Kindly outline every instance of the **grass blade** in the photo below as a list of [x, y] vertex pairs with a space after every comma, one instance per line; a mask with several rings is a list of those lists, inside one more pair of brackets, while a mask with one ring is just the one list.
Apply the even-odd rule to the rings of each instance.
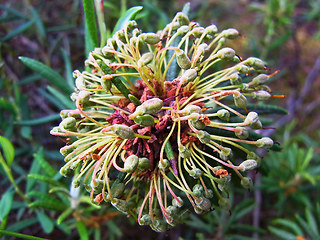
[[93, 43], [94, 47], [96, 47], [98, 46], [98, 42], [97, 29], [95, 13], [94, 6], [94, 1], [92, 0], [83, 0], [83, 5], [85, 17], [86, 26], [87, 26], [86, 36], [89, 35]]
[[33, 19], [31, 20], [30, 20], [21, 25], [12, 31], [7, 34], [6, 36], [1, 39], [1, 41], [2, 43], [9, 40], [14, 37], [27, 30], [28, 29], [34, 24], [35, 20]]
[[14, 148], [12, 144], [7, 138], [0, 136], [0, 147], [2, 148], [4, 155], [5, 158], [9, 169], [14, 159], [15, 154], [14, 152]]
[[11, 232], [3, 230], [0, 230], [0, 234], [3, 235], [10, 236], [22, 239], [31, 240], [48, 240], [48, 239], [36, 237], [29, 235], [19, 233]]
[[123, 29], [126, 25], [129, 20], [134, 19], [134, 18], [139, 11], [142, 10], [143, 7], [141, 6], [135, 6], [137, 7], [133, 7], [127, 10], [124, 15], [120, 18], [116, 24], [114, 29], [112, 35], [116, 32]]

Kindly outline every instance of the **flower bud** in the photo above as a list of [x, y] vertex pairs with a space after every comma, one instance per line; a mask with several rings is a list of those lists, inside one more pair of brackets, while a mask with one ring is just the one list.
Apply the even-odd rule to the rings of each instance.
[[196, 38], [200, 38], [205, 31], [206, 30], [202, 27], [195, 27], [191, 30], [193, 31], [191, 32], [194, 37]]
[[163, 105], [163, 101], [161, 99], [157, 98], [153, 98], [148, 100], [147, 100], [137, 107], [134, 113], [129, 116], [130, 119], [134, 119], [136, 116], [140, 115], [149, 114], [153, 114], [157, 112], [161, 109]]
[[133, 29], [132, 33], [133, 37], [137, 37], [143, 32], [138, 28], [134, 28], [136, 29]]
[[137, 168], [142, 171], [144, 171], [148, 170], [150, 166], [150, 162], [148, 158], [144, 157], [143, 158], [139, 158], [138, 163], [138, 164]]
[[192, 191], [194, 195], [194, 196], [199, 197], [201, 197], [204, 189], [203, 190], [203, 186], [199, 184], [195, 184], [192, 190]]
[[154, 120], [153, 116], [152, 116], [149, 114], [144, 114], [146, 115], [137, 116], [134, 118], [134, 122], [144, 127], [146, 127], [154, 125]]
[[72, 152], [73, 152], [74, 148], [72, 147], [74, 146], [68, 145], [64, 147], [63, 146], [60, 150], [60, 153], [65, 157], [66, 156]]
[[198, 74], [196, 70], [194, 69], [189, 69], [185, 71], [182, 75], [180, 79], [181, 82], [187, 83], [192, 81], [196, 78]]
[[159, 42], [160, 40], [160, 36], [154, 33], [145, 33], [141, 35], [142, 39], [147, 43], [153, 45]]
[[273, 145], [274, 144], [272, 139], [268, 137], [264, 137], [256, 141], [256, 146], [260, 148], [270, 149]]
[[179, 209], [178, 207], [171, 205], [172, 206], [168, 206], [166, 209], [166, 214], [170, 217], [172, 217], [178, 213]]
[[125, 125], [115, 124], [113, 126], [112, 124], [112, 129], [115, 134], [119, 137], [123, 139], [130, 139], [134, 138], [135, 133], [134, 132], [131, 128]]
[[227, 48], [223, 48], [219, 50], [216, 54], [217, 57], [224, 60], [228, 61], [233, 60], [234, 56], [235, 56], [235, 52], [232, 48], [226, 47]]
[[235, 131], [235, 135], [240, 139], [244, 139], [243, 140], [248, 138], [249, 134], [248, 130], [244, 127], [236, 127], [234, 133]]
[[104, 57], [104, 58], [108, 59], [112, 59], [114, 55], [114, 53], [112, 53], [113, 49], [108, 46], [104, 46], [102, 49], [102, 53]]
[[117, 44], [115, 40], [111, 38], [110, 37], [107, 41], [107, 45], [105, 46], [107, 46], [111, 49], [117, 49]]
[[85, 83], [85, 81], [83, 75], [79, 75], [76, 79], [75, 81], [75, 85], [77, 89], [82, 90], [84, 90], [86, 88]]
[[217, 111], [217, 115], [220, 119], [225, 121], [229, 121], [230, 116], [230, 112], [229, 111], [225, 109], [222, 109]]
[[176, 198], [178, 199], [174, 198], [172, 200], [172, 205], [180, 208], [181, 207], [183, 206], [183, 200], [179, 197]]
[[159, 232], [164, 232], [168, 230], [168, 226], [167, 222], [162, 219], [158, 219], [156, 220], [151, 224], [151, 228], [156, 231]]
[[139, 60], [138, 61], [138, 66], [140, 67], [145, 66], [152, 62], [154, 56], [153, 53], [149, 52], [144, 54], [143, 54]]
[[196, 55], [201, 56], [203, 55], [209, 50], [208, 45], [209, 44], [203, 43], [201, 44], [200, 44], [196, 50]]
[[250, 171], [256, 168], [258, 165], [257, 161], [255, 160], [249, 159], [251, 160], [246, 160], [242, 162], [239, 166], [239, 169], [242, 171]]
[[204, 211], [198, 206], [195, 206], [194, 209], [195, 213], [201, 215], [199, 214], [203, 214]]
[[265, 65], [263, 61], [261, 59], [253, 57], [251, 57], [246, 60], [245, 61], [247, 64], [257, 70], [263, 70], [265, 69]]
[[113, 37], [114, 38], [119, 41], [124, 42], [126, 42], [126, 39], [125, 34], [123, 30], [120, 30], [116, 32]]
[[223, 209], [227, 211], [229, 211], [231, 207], [231, 204], [229, 200], [225, 198], [220, 198], [218, 201], [219, 206]]
[[252, 81], [250, 83], [251, 86], [254, 86], [267, 83], [269, 80], [269, 76], [265, 74], [261, 74], [252, 79]]
[[201, 143], [206, 144], [210, 143], [211, 139], [210, 134], [208, 132], [201, 130], [197, 132], [196, 135]]
[[200, 208], [204, 211], [206, 211], [210, 210], [212, 205], [210, 200], [208, 198], [202, 197], [201, 198], [202, 200], [200, 204], [197, 204], [199, 208]]
[[[125, 184], [123, 183], [117, 183], [113, 185], [111, 189], [111, 194], [112, 198], [120, 198], [123, 194], [125, 188]], [[107, 198], [109, 200], [110, 200], [110, 196], [108, 193]]]
[[241, 179], [241, 183], [242, 187], [247, 188], [245, 189], [250, 189], [253, 185], [252, 179], [248, 177], [244, 177]]
[[243, 64], [238, 64], [236, 68], [235, 68], [239, 73], [240, 74], [245, 74], [249, 72], [249, 67]]
[[226, 38], [230, 39], [234, 39], [238, 37], [239, 35], [239, 34], [238, 30], [237, 30], [233, 28], [229, 28], [229, 29], [224, 30], [221, 32], [221, 36], [222, 35]]
[[165, 171], [171, 166], [169, 161], [167, 159], [163, 159], [162, 163], [161, 161], [159, 161], [158, 166], [159, 169], [163, 171]]
[[237, 107], [242, 108], [244, 108], [242, 109], [246, 108], [247, 104], [247, 100], [245, 96], [240, 93], [236, 95], [235, 94], [233, 95], [234, 99], [234, 102]]
[[139, 158], [135, 155], [131, 155], [127, 158], [126, 159], [124, 165], [124, 169], [125, 171], [130, 173], [131, 172], [135, 171], [138, 166]]
[[179, 155], [183, 158], [189, 158], [191, 157], [191, 153], [189, 149], [183, 145], [181, 145], [181, 147], [180, 145], [178, 149], [179, 151]]
[[221, 37], [218, 42], [219, 45], [222, 46], [225, 44], [226, 40], [226, 38], [225, 37]]
[[253, 98], [257, 98], [255, 99], [262, 101], [268, 100], [271, 96], [271, 94], [266, 91], [257, 91], [253, 92]]
[[204, 196], [207, 198], [213, 198], [213, 190], [209, 189], [206, 189], [208, 190], [204, 192]]
[[224, 147], [220, 152], [219, 155], [222, 160], [228, 160], [232, 158], [233, 154], [231, 148]]
[[189, 25], [189, 21], [190, 22], [187, 15], [182, 12], [178, 12], [177, 15], [177, 19], [180, 25]]
[[185, 34], [189, 32], [190, 30], [189, 26], [185, 25], [182, 25], [182, 26], [178, 28], [177, 33], [180, 34]]
[[65, 177], [71, 177], [74, 173], [74, 169], [73, 169], [68, 166], [65, 166], [60, 169], [60, 174]]
[[189, 173], [189, 175], [195, 179], [199, 179], [197, 178], [201, 177], [202, 173], [201, 169], [197, 168], [193, 168]]
[[90, 182], [90, 186], [94, 191], [96, 193], [101, 193], [102, 190], [104, 186], [104, 180], [96, 179], [95, 179]]
[[220, 191], [224, 191], [228, 189], [231, 181], [231, 175], [227, 175], [227, 176], [220, 178], [218, 182], [218, 187]]
[[189, 58], [183, 50], [179, 51], [177, 51], [176, 54], [177, 63], [181, 69], [189, 69], [191, 66], [191, 62]]
[[200, 130], [205, 128], [206, 126], [206, 125], [203, 121], [197, 120], [191, 120], [191, 123], [195, 128]]
[[247, 155], [247, 159], [252, 159], [257, 160], [258, 157], [257, 157], [256, 153], [252, 152], [249, 152]]
[[244, 119], [244, 123], [249, 125], [252, 129], [261, 129], [262, 127], [262, 125], [260, 121], [259, 120], [258, 114], [255, 112], [249, 112], [245, 120]]
[[76, 130], [75, 126], [76, 128], [76, 119], [72, 117], [68, 117], [64, 119], [59, 125], [59, 127], [60, 127], [67, 130], [71, 131], [75, 131]]
[[129, 22], [128, 20], [127, 26], [128, 30], [130, 30], [138, 27], [138, 25], [136, 21], [134, 20], [130, 20]]
[[217, 25], [211, 24], [213, 25], [210, 25], [205, 28], [206, 33], [211, 34], [209, 35], [213, 35], [216, 34], [218, 30], [216, 26]]
[[113, 200], [111, 203], [116, 209], [125, 214], [127, 214], [127, 213], [129, 209], [128, 204], [125, 200], [114, 198], [114, 202]]
[[149, 214], [145, 214], [140, 218], [139, 223], [139, 225], [148, 225], [152, 223], [151, 216]]
[[181, 109], [181, 113], [184, 115], [189, 115], [193, 113], [196, 113], [201, 114], [202, 110], [200, 109], [202, 108], [196, 105], [188, 105], [184, 108], [183, 109], [182, 111]]
[[242, 78], [237, 74], [235, 73], [230, 76], [230, 81], [231, 85], [238, 85], [242, 83]]
[[78, 93], [77, 100], [79, 104], [85, 104], [89, 102], [89, 100], [91, 93], [87, 91], [81, 91]]

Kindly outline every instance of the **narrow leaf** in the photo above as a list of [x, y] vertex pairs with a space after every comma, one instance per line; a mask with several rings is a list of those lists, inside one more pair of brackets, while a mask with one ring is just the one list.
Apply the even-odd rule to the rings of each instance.
[[33, 18], [32, 20], [30, 20], [21, 25], [12, 31], [7, 34], [6, 36], [1, 39], [1, 42], [3, 42], [7, 41], [23, 32], [30, 28], [34, 23], [35, 22]]
[[64, 79], [59, 73], [48, 66], [34, 59], [33, 59], [26, 57], [20, 56], [19, 58], [22, 62], [25, 65], [32, 70], [38, 73], [49, 81], [54, 85], [64, 91], [65, 93], [70, 94], [73, 90], [73, 89], [69, 87], [66, 83]]
[[50, 86], [47, 86], [48, 91], [61, 103], [67, 108], [71, 108], [75, 106], [74, 105], [70, 98], [66, 95], [62, 93], [58, 90], [57, 90], [54, 88]]
[[277, 219], [272, 222], [275, 224], [276, 224], [284, 226], [290, 229], [294, 233], [298, 236], [303, 236], [303, 231], [301, 229], [295, 222], [284, 219]]
[[57, 172], [56, 171], [54, 168], [52, 168], [50, 164], [46, 161], [44, 157], [44, 153], [43, 148], [41, 148], [37, 151], [38, 152], [34, 154], [34, 158], [45, 172], [51, 177], [55, 176]]
[[72, 67], [70, 57], [66, 51], [66, 50], [63, 49], [61, 50], [65, 65], [65, 71], [66, 75], [65, 73], [66, 80], [69, 86], [69, 87], [73, 89], [75, 86], [74, 79], [72, 73]]
[[83, 222], [78, 221], [76, 225], [78, 230], [79, 235], [81, 240], [89, 240], [88, 232], [87, 231], [86, 227]]
[[44, 38], [46, 37], [46, 33], [45, 28], [43, 24], [43, 22], [38, 13], [32, 6], [30, 6], [30, 10], [33, 16], [33, 18], [35, 21], [37, 27], [39, 31], [41, 37]]
[[10, 212], [13, 200], [14, 192], [10, 191], [6, 191], [2, 196], [1, 200], [0, 201], [0, 221], [4, 221], [3, 220], [9, 213]]
[[271, 232], [282, 239], [291, 240], [295, 240], [297, 239], [295, 235], [293, 234], [280, 229], [275, 228], [270, 226], [270, 227], [267, 228], [271, 231], [269, 232]]
[[54, 225], [52, 221], [45, 213], [38, 211], [36, 211], [36, 214], [39, 221], [43, 229], [47, 234], [51, 233], [54, 227]]
[[319, 236], [320, 236], [319, 233], [317, 224], [316, 220], [313, 215], [308, 208], [306, 208], [305, 213], [306, 218], [309, 226], [314, 233]]
[[24, 120], [15, 122], [15, 124], [20, 125], [26, 125], [31, 126], [38, 125], [46, 123], [51, 122], [60, 118], [60, 114], [51, 114], [53, 115], [49, 115], [41, 118], [29, 120]]
[[96, 20], [94, 6], [94, 1], [92, 0], [83, 0], [83, 5], [85, 17], [85, 21], [87, 26], [88, 33], [86, 31], [86, 35], [89, 34], [90, 37], [93, 42], [95, 48], [96, 47], [98, 46], [98, 38]]
[[72, 214], [73, 210], [72, 208], [68, 208], [58, 217], [57, 221], [57, 225], [58, 224], [60, 225], [66, 218]]
[[115, 26], [114, 31], [113, 29], [112, 35], [116, 32], [125, 28], [126, 25], [129, 20], [134, 19], [134, 18], [138, 12], [142, 10], [143, 7], [141, 6], [135, 6], [137, 7], [133, 7], [127, 10], [124, 14], [118, 21]]
[[53, 186], [59, 186], [62, 184], [58, 184], [60, 183], [54, 180], [50, 177], [45, 176], [38, 174], [30, 174], [29, 173], [28, 178], [30, 178], [40, 181], [47, 183]]
[[48, 239], [36, 237], [34, 236], [23, 234], [14, 232], [10, 232], [5, 230], [0, 230], [0, 235], [3, 235], [15, 237], [20, 239], [33, 240], [48, 240]]
[[35, 224], [39, 222], [38, 221], [36, 217], [31, 217], [33, 218], [28, 218], [15, 223], [7, 227], [7, 230], [10, 231], [14, 232], [18, 232]]
[[0, 146], [4, 154], [4, 156], [6, 160], [8, 167], [10, 167], [14, 159], [15, 154], [14, 151], [14, 147], [10, 141], [6, 138], [2, 136], [0, 136]]

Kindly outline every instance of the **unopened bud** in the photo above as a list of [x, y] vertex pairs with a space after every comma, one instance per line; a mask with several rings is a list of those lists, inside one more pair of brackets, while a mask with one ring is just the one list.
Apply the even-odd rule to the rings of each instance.
[[139, 158], [138, 162], [138, 166], [137, 168], [142, 171], [144, 171], [148, 170], [150, 166], [150, 162], [148, 158], [144, 157], [143, 158]]
[[256, 146], [260, 148], [270, 149], [273, 145], [274, 143], [272, 139], [268, 137], [264, 137], [256, 141]]
[[71, 131], [75, 131], [76, 130], [75, 126], [76, 128], [76, 119], [72, 117], [68, 117], [64, 119], [59, 125], [59, 127], [63, 128], [63, 129]]
[[125, 214], [127, 214], [127, 213], [129, 209], [128, 204], [125, 200], [114, 198], [114, 202], [113, 200], [111, 203], [116, 209]]
[[244, 139], [243, 140], [248, 138], [249, 134], [248, 130], [244, 127], [236, 127], [234, 133], [235, 131], [235, 135], [240, 139]]
[[154, 33], [145, 33], [141, 35], [142, 39], [147, 43], [153, 45], [159, 42], [160, 40], [160, 36]]
[[178, 12], [177, 15], [177, 19], [180, 25], [188, 25], [190, 21], [189, 20], [188, 16], [182, 12]]
[[241, 183], [242, 187], [247, 188], [245, 189], [250, 189], [252, 187], [253, 183], [251, 178], [247, 177], [243, 177], [241, 180]]
[[212, 198], [213, 196], [213, 190], [209, 189], [206, 189], [208, 190], [204, 192], [204, 196], [207, 198]]
[[267, 83], [269, 80], [269, 76], [265, 74], [261, 74], [252, 79], [252, 81], [250, 83], [251, 86], [254, 86]]
[[262, 125], [260, 121], [257, 113], [255, 112], [249, 112], [245, 120], [244, 119], [244, 123], [249, 125], [252, 129], [261, 129], [262, 127]]
[[66, 156], [72, 152], [73, 152], [74, 148], [70, 145], [66, 145], [68, 146], [63, 147], [60, 149], [60, 153], [65, 157]]
[[166, 209], [166, 214], [170, 217], [172, 217], [178, 213], [179, 209], [178, 207], [171, 205], [172, 206], [168, 206]]
[[75, 81], [75, 85], [78, 90], [84, 90], [86, 88], [85, 83], [85, 81], [83, 75], [81, 75], [77, 77]]
[[135, 155], [131, 155], [127, 158], [126, 159], [124, 165], [124, 170], [127, 172], [131, 172], [135, 171], [138, 166], [139, 158]]
[[200, 38], [201, 36], [205, 31], [206, 30], [202, 27], [194, 27], [192, 30], [192, 35], [196, 38]]
[[206, 125], [203, 121], [199, 120], [191, 120], [191, 124], [197, 129], [200, 130], [205, 128], [206, 126]]
[[229, 78], [230, 78], [230, 83], [233, 85], [238, 85], [242, 83], [242, 78], [237, 74], [236, 73], [232, 74]]
[[136, 29], [133, 29], [132, 33], [133, 37], [137, 37], [143, 32], [138, 28], [134, 28]]
[[231, 148], [224, 147], [220, 152], [219, 155], [222, 160], [230, 160], [228, 159], [232, 158], [233, 154]]
[[203, 43], [201, 44], [200, 44], [196, 50], [196, 55], [201, 56], [203, 55], [209, 50], [208, 45], [209, 44]]
[[112, 125], [112, 129], [115, 134], [119, 137], [123, 139], [130, 139], [134, 138], [135, 133], [134, 132], [129, 126], [117, 124], [113, 124], [115, 125]]
[[247, 64], [257, 70], [264, 70], [265, 68], [265, 64], [261, 59], [253, 57], [251, 57], [246, 60], [245, 61]]
[[79, 104], [85, 104], [89, 102], [90, 97], [91, 93], [87, 91], [81, 91], [78, 93], [77, 100]]
[[181, 82], [183, 82], [187, 83], [192, 81], [196, 78], [198, 74], [196, 70], [194, 69], [190, 69], [186, 70], [182, 75], [181, 78]]
[[201, 197], [204, 190], [202, 185], [198, 184], [197, 184], [193, 187], [192, 191], [194, 195], [194, 196], [199, 197]]
[[249, 72], [249, 67], [243, 64], [238, 64], [236, 68], [237, 71], [241, 74], [245, 74]]
[[113, 37], [114, 38], [117, 40], [121, 41], [122, 42], [126, 42], [126, 39], [125, 34], [123, 30], [120, 30], [116, 32]]
[[130, 30], [138, 27], [138, 25], [136, 21], [134, 20], [130, 20], [129, 22], [128, 20], [127, 26], [128, 30]]
[[210, 134], [208, 132], [201, 130], [197, 132], [196, 135], [200, 142], [204, 144], [206, 144], [210, 143], [211, 139]]
[[205, 197], [201, 197], [202, 200], [200, 204], [198, 204], [198, 208], [199, 206], [203, 211], [207, 211], [210, 210], [212, 205], [210, 200], [209, 199]]
[[178, 199], [174, 198], [172, 200], [172, 205], [180, 208], [181, 207], [183, 206], [183, 200], [179, 197], [176, 198]]
[[150, 215], [148, 214], [146, 214], [142, 216], [139, 221], [139, 225], [148, 225], [152, 223], [152, 220]]
[[212, 35], [216, 34], [218, 30], [216, 26], [216, 25], [213, 24], [208, 26], [205, 28], [205, 30], [208, 34]]
[[153, 116], [150, 115], [150, 114], [147, 114], [143, 115], [139, 116], [139, 115], [134, 118], [134, 122], [144, 127], [146, 127], [154, 125], [154, 120]]
[[248, 152], [250, 153], [247, 153], [247, 159], [252, 159], [257, 160], [258, 158], [256, 154], [257, 153], [252, 152]]
[[144, 54], [143, 54], [139, 60], [138, 61], [138, 66], [140, 67], [145, 66], [152, 62], [154, 54], [153, 56], [153, 53], [149, 52]]
[[159, 169], [163, 171], [165, 171], [171, 166], [169, 161], [166, 159], [161, 160], [163, 161], [159, 161], [158, 166]]
[[178, 149], [179, 151], [179, 155], [183, 158], [189, 158], [191, 157], [191, 153], [189, 149], [183, 145], [181, 145], [181, 147], [180, 145]]
[[235, 56], [235, 52], [232, 48], [226, 47], [227, 48], [223, 48], [219, 50], [216, 54], [217, 57], [224, 60], [228, 61], [233, 60], [233, 59]]
[[201, 169], [197, 168], [193, 168], [189, 173], [189, 175], [195, 179], [199, 179], [197, 178], [201, 177], [202, 173]]
[[[125, 184], [123, 183], [117, 183], [113, 185], [111, 189], [111, 194], [112, 198], [120, 198], [123, 194], [125, 188]], [[110, 199], [110, 197], [108, 193], [107, 198], [109, 201]]]
[[237, 107], [245, 109], [243, 108], [246, 108], [247, 104], [247, 100], [245, 96], [240, 93], [235, 95], [233, 95], [234, 99], [234, 102]]
[[177, 63], [181, 69], [189, 69], [191, 66], [191, 62], [189, 58], [183, 50], [179, 51], [177, 51], [176, 55]]
[[246, 160], [242, 162], [239, 166], [239, 169], [242, 171], [250, 171], [256, 168], [258, 165], [257, 161], [255, 160], [249, 159], [251, 160]]
[[229, 121], [230, 116], [230, 112], [229, 111], [225, 109], [222, 109], [217, 111], [217, 115], [220, 119], [225, 121]]
[[231, 207], [231, 204], [229, 200], [225, 198], [220, 198], [218, 201], [219, 206], [223, 209], [227, 211], [229, 211]]
[[190, 30], [189, 26], [185, 25], [184, 25], [180, 27], [179, 27], [177, 31], [178, 34], [185, 34], [189, 32]]
[[237, 30], [233, 28], [228, 28], [230, 29], [223, 30], [221, 33], [224, 37], [230, 39], [234, 39], [238, 37], [239, 35], [239, 34], [238, 30]]
[[181, 113], [184, 115], [189, 115], [193, 113], [196, 113], [201, 114], [202, 112], [201, 107], [200, 107], [196, 105], [187, 105], [185, 108], [184, 107], [182, 111], [181, 109]]
[[266, 91], [256, 91], [251, 94], [253, 94], [253, 98], [257, 98], [255, 99], [262, 101], [268, 100], [271, 96], [271, 94]]

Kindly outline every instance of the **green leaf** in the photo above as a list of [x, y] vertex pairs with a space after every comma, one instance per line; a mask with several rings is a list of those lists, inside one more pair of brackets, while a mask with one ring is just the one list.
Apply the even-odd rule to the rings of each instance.
[[[97, 47], [98, 45], [98, 40], [97, 27], [95, 14], [94, 5], [94, 1], [92, 0], [83, 0], [83, 5], [85, 17], [85, 21], [87, 28], [88, 31], [86, 31], [85, 36], [89, 35], [91, 40], [92, 40], [94, 47]], [[92, 48], [91, 50], [93, 50]]]
[[72, 72], [72, 66], [71, 62], [70, 57], [66, 51], [65, 49], [61, 49], [62, 55], [64, 60], [65, 66], [66, 80], [69, 85], [70, 88], [74, 89], [75, 87], [75, 83]]
[[284, 226], [290, 229], [294, 233], [298, 236], [303, 236], [303, 231], [301, 229], [295, 222], [284, 219], [277, 219], [273, 221], [272, 220], [273, 224], [276, 224]]
[[53, 168], [51, 166], [45, 159], [44, 156], [44, 152], [42, 147], [37, 151], [38, 152], [34, 154], [34, 158], [41, 167], [50, 177], [54, 177], [56, 175], [57, 171]]
[[[29, 173], [30, 174], [37, 174], [40, 170], [41, 167], [40, 166], [37, 162], [37, 161], [34, 160], [32, 163]], [[35, 184], [36, 180], [31, 178], [27, 178], [26, 191], [27, 192], [28, 192], [32, 189]]]
[[46, 123], [51, 122], [60, 118], [60, 114], [51, 114], [53, 115], [49, 115], [41, 118], [29, 120], [24, 120], [15, 122], [15, 124], [20, 125], [26, 125], [31, 126], [38, 125]]
[[50, 86], [47, 86], [48, 91], [61, 103], [66, 107], [64, 108], [73, 108], [74, 106], [74, 104], [69, 97], [69, 96], [62, 93], [58, 90]]
[[14, 159], [15, 154], [14, 151], [14, 147], [12, 143], [6, 138], [2, 136], [0, 136], [0, 145], [7, 163], [8, 167], [10, 167]]
[[17, 18], [21, 18], [28, 19], [28, 16], [14, 9], [2, 4], [0, 4], [0, 9], [2, 9], [13, 15]]
[[41, 37], [44, 38], [46, 37], [46, 33], [45, 28], [43, 24], [43, 22], [38, 13], [32, 6], [30, 6], [30, 10], [33, 16], [33, 18], [35, 21], [37, 27], [39, 31]]
[[28, 29], [34, 24], [35, 20], [33, 19], [31, 20], [30, 20], [21, 25], [9, 33], [4, 37], [0, 40], [1, 43], [2, 41], [2, 43], [9, 40], [14, 37], [27, 30]]
[[61, 186], [61, 184], [57, 181], [54, 180], [50, 177], [45, 176], [38, 174], [30, 174], [29, 173], [28, 178], [30, 178], [40, 181], [47, 183], [54, 186]]
[[72, 214], [73, 210], [72, 208], [68, 208], [58, 217], [57, 221], [57, 225], [58, 224], [60, 225], [66, 218]]
[[7, 230], [10, 231], [14, 232], [18, 232], [35, 224], [39, 222], [38, 221], [36, 217], [31, 217], [33, 218], [29, 218], [22, 220], [21, 220], [7, 227]]
[[53, 198], [48, 197], [46, 200], [38, 200], [31, 203], [29, 205], [30, 208], [34, 208], [38, 207], [50, 210], [53, 210], [61, 212], [68, 208], [68, 206], [67, 206], [60, 201], [60, 200]]
[[141, 6], [137, 6], [129, 9], [125, 12], [123, 16], [121, 16], [121, 17], [116, 24], [114, 29], [112, 33], [112, 36], [116, 32], [125, 28], [126, 25], [129, 20], [134, 19], [134, 18], [138, 12], [142, 10], [143, 7]]
[[296, 235], [293, 234], [283, 230], [273, 227], [272, 228], [271, 226], [267, 228], [271, 231], [269, 232], [271, 232], [282, 239], [289, 240], [297, 240]]
[[29, 235], [13, 232], [6, 231], [4, 230], [0, 230], [0, 235], [3, 235], [15, 237], [19, 239], [32, 240], [48, 240], [48, 239], [36, 237]]
[[53, 231], [54, 225], [53, 221], [43, 212], [39, 211], [36, 211], [36, 214], [39, 221], [45, 233], [49, 234], [50, 233]]
[[88, 232], [87, 231], [86, 227], [83, 222], [79, 221], [78, 221], [76, 225], [77, 227], [80, 238], [80, 240], [89, 240]]
[[308, 224], [310, 228], [315, 234], [316, 235], [320, 236], [319, 233], [317, 224], [316, 220], [313, 215], [308, 208], [306, 208], [305, 213], [305, 214]]
[[4, 221], [3, 220], [9, 213], [10, 212], [13, 200], [14, 192], [10, 191], [6, 191], [2, 196], [0, 202], [0, 221]]
[[66, 93], [69, 94], [73, 91], [73, 89], [69, 87], [64, 79], [59, 73], [48, 66], [34, 59], [33, 59], [26, 57], [20, 56], [19, 58], [22, 62], [25, 65], [29, 68], [42, 76], [52, 83], [54, 85], [59, 88]]

